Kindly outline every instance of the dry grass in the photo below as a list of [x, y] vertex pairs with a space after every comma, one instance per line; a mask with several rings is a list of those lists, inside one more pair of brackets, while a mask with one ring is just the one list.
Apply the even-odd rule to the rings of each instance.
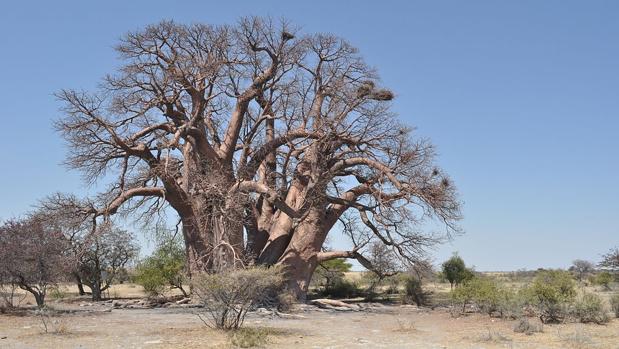
[[[52, 322], [46, 335], [41, 328], [41, 320], [30, 312], [16, 316], [0, 315], [0, 335], [9, 337], [0, 341], [0, 347], [55, 348], [98, 347], [104, 342], [109, 347], [195, 348], [232, 348], [254, 343], [262, 347], [277, 348], [355, 347], [359, 346], [397, 348], [405, 347], [488, 348], [588, 348], [619, 349], [619, 319], [613, 319], [605, 325], [568, 323], [544, 326], [544, 332], [531, 335], [513, 332], [518, 321], [494, 319], [486, 315], [472, 313], [457, 319], [451, 318], [446, 310], [439, 307], [432, 311], [397, 305], [389, 305], [376, 312], [309, 312], [298, 318], [278, 318], [250, 316], [247, 323], [250, 332], [236, 333], [233, 345], [233, 335], [224, 332], [206, 329], [190, 310], [131, 309], [85, 315], [73, 314], [52, 317]], [[88, 298], [76, 298], [77, 290], [73, 285], [63, 285], [61, 292], [67, 296], [49, 303], [60, 308], [71, 307], [78, 310], [88, 310], [77, 305]], [[140, 286], [130, 284], [114, 285], [109, 296], [120, 298], [141, 298], [145, 296]], [[449, 293], [449, 285], [444, 283], [430, 283], [423, 286], [427, 290], [433, 292], [434, 300]], [[606, 299], [617, 292], [601, 292], [599, 288], [582, 286], [579, 291], [595, 292]], [[525, 283], [518, 280], [509, 279], [509, 284], [516, 288]], [[351, 278], [359, 277], [361, 273], [352, 273]]]

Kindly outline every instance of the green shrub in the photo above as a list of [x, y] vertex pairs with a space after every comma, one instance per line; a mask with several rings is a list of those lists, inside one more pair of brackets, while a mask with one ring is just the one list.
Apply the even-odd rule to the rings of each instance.
[[362, 292], [356, 283], [342, 278], [343, 279], [337, 279], [330, 284], [329, 287], [325, 287], [321, 294], [326, 297], [337, 298], [350, 298], [359, 296]]
[[452, 291], [452, 298], [457, 304], [461, 305], [462, 312], [466, 311], [466, 305], [471, 304], [475, 304], [480, 311], [486, 313], [491, 314], [499, 310], [499, 305], [504, 295], [502, 294], [503, 290], [499, 286], [495, 280], [485, 277], [473, 277]]
[[613, 295], [610, 299], [611, 310], [612, 310], [616, 318], [619, 318], [619, 294]]
[[597, 295], [589, 293], [586, 293], [577, 299], [574, 305], [574, 315], [581, 323], [591, 323], [602, 324], [608, 322], [609, 320], [601, 298]]
[[135, 280], [138, 284], [142, 286], [144, 290], [148, 297], [152, 298], [157, 297], [163, 294], [167, 285], [167, 281], [161, 275], [158, 270], [151, 268], [141, 268], [139, 265], [137, 269], [137, 274]]
[[605, 271], [596, 275], [592, 280], [594, 284], [601, 286], [606, 290], [610, 290], [610, 283], [613, 281], [613, 277], [609, 272]]
[[185, 253], [182, 244], [179, 240], [168, 240], [161, 244], [152, 255], [143, 260], [137, 267], [136, 272], [135, 281], [144, 287], [145, 292], [151, 297], [157, 296], [163, 293], [167, 286], [178, 289], [182, 292], [184, 296], [188, 296], [188, 292], [184, 289], [183, 284], [186, 280], [184, 271], [185, 269]]
[[282, 287], [284, 280], [283, 273], [280, 268], [273, 267], [269, 268], [255, 267], [251, 268], [231, 270], [214, 274], [195, 275], [192, 280], [194, 295], [200, 299], [207, 314], [206, 318], [200, 317], [208, 326], [226, 330], [239, 328], [242, 324], [248, 311], [265, 300], [269, 296], [270, 290]]
[[442, 264], [442, 271], [441, 277], [444, 277], [450, 284], [452, 289], [457, 286], [464, 282], [473, 278], [474, 274], [472, 270], [466, 267], [464, 260], [455, 253], [453, 256]]
[[470, 281], [452, 290], [450, 294], [450, 297], [452, 301], [454, 310], [458, 313], [462, 314], [466, 312], [466, 306], [472, 303], [475, 295], [474, 286], [472, 286]]
[[531, 285], [526, 291], [530, 299], [531, 304], [537, 308], [540, 319], [543, 323], [556, 322], [562, 321], [568, 313], [570, 303], [572, 302], [576, 294], [575, 283], [571, 276], [568, 272], [559, 270], [545, 270], [538, 272]]
[[408, 276], [404, 281], [405, 288], [403, 298], [404, 302], [407, 303], [414, 302], [417, 306], [421, 306], [427, 304], [427, 293], [424, 292], [421, 281], [413, 276]]
[[472, 288], [473, 301], [478, 307], [480, 311], [489, 314], [495, 313], [498, 309], [501, 296], [502, 290], [495, 280], [485, 277], [476, 277], [468, 282], [467, 287]]

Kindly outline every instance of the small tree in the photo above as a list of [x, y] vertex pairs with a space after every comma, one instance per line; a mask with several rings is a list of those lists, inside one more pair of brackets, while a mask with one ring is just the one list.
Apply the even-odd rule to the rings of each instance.
[[157, 248], [153, 254], [142, 261], [137, 267], [136, 282], [143, 286], [146, 292], [153, 296], [159, 294], [166, 285], [180, 290], [185, 297], [189, 295], [182, 285], [186, 281], [185, 272], [185, 263], [186, 259], [184, 250], [181, 243], [178, 239], [172, 239], [164, 242]]
[[332, 288], [339, 282], [344, 278], [345, 273], [350, 271], [353, 265], [349, 263], [342, 259], [338, 258], [319, 263], [313, 276], [314, 283], [324, 288], [325, 292], [327, 292]]
[[586, 276], [594, 271], [594, 267], [595, 267], [593, 263], [589, 261], [577, 259], [573, 261], [573, 265], [570, 267], [570, 271], [574, 273], [577, 280], [581, 281], [586, 278]]
[[467, 268], [464, 261], [461, 257], [455, 254], [453, 256], [442, 264], [442, 273], [444, 278], [450, 282], [451, 289], [458, 285], [464, 281], [472, 278], [473, 274], [471, 270]]
[[373, 242], [368, 249], [366, 260], [367, 260], [367, 266], [365, 267], [369, 269], [369, 285], [367, 291], [369, 293], [374, 293], [376, 287], [380, 285], [385, 278], [396, 275], [400, 268], [400, 263], [397, 256], [394, 251], [384, 244], [380, 242]]
[[92, 300], [97, 301], [102, 299], [102, 293], [110, 287], [117, 273], [124, 268], [127, 263], [138, 255], [139, 247], [135, 242], [132, 234], [124, 230], [119, 229], [111, 225], [105, 225], [93, 234], [87, 236], [82, 243], [83, 249], [79, 256], [78, 268], [77, 272], [82, 283], [90, 288], [92, 292]]
[[33, 295], [38, 307], [44, 307], [45, 297], [49, 288], [65, 278], [67, 274], [67, 266], [72, 263], [67, 256], [68, 244], [62, 233], [53, 226], [46, 225], [38, 216], [34, 215], [23, 219], [14, 219], [6, 221], [0, 226], [0, 272], [3, 277], [0, 281], [15, 285]]

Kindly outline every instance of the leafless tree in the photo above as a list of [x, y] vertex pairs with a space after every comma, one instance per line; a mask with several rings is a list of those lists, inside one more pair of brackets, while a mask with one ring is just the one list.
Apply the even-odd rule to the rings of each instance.
[[113, 280], [119, 271], [123, 268], [133, 259], [137, 257], [139, 248], [135, 241], [134, 236], [126, 231], [112, 226], [108, 225], [100, 227], [101, 231], [96, 233], [83, 242], [83, 249], [78, 257], [78, 262], [77, 273], [84, 285], [88, 286], [91, 290], [92, 300], [98, 301], [102, 299], [102, 293], [110, 287]]
[[573, 271], [575, 274], [577, 279], [581, 281], [582, 280], [589, 274], [593, 272], [595, 268], [595, 266], [592, 262], [578, 259], [573, 261], [572, 266], [569, 271]]
[[[87, 202], [81, 201], [72, 196], [63, 196], [53, 195], [41, 201], [35, 213], [43, 223], [55, 227], [68, 243], [70, 247], [69, 252], [73, 261], [70, 272], [72, 277], [77, 283], [80, 295], [86, 294], [84, 286], [88, 287], [93, 300], [101, 300], [102, 293], [110, 287], [113, 279], [121, 272], [128, 262], [137, 257], [139, 248], [134, 236], [130, 233], [117, 227], [110, 218], [98, 223], [95, 219], [86, 219], [92, 216], [83, 212], [93, 206]], [[57, 205], [59, 200], [66, 204], [62, 206]]]
[[48, 288], [65, 279], [68, 273], [67, 267], [71, 262], [70, 256], [67, 252], [69, 248], [68, 243], [60, 231], [53, 226], [46, 225], [38, 216], [34, 215], [24, 218], [7, 220], [0, 227], [0, 274], [2, 274], [2, 282], [13, 284], [33, 295], [39, 307], [43, 307]]
[[[363, 250], [321, 252], [323, 242], [345, 212], [356, 215], [365, 230], [409, 260], [418, 257], [423, 248], [439, 240], [420, 231], [418, 226], [430, 217], [446, 224], [441, 237], [458, 231], [459, 207], [454, 188], [447, 176], [433, 164], [434, 148], [427, 140], [413, 138], [411, 129], [400, 124], [390, 108], [393, 93], [381, 87], [375, 70], [367, 66], [355, 48], [344, 40], [328, 34], [302, 35], [288, 23], [258, 18], [243, 18], [234, 26], [184, 25], [166, 21], [126, 35], [117, 49], [124, 63], [116, 74], [106, 77], [99, 92], [91, 93], [69, 90], [58, 92], [65, 116], [55, 124], [69, 144], [68, 166], [81, 170], [88, 182], [115, 175], [116, 179], [105, 193], [84, 205], [81, 212], [96, 220], [120, 212], [141, 211], [143, 217], [150, 217], [168, 204], [177, 212], [182, 226], [190, 272], [221, 269], [251, 263], [286, 266], [290, 287], [302, 299], [317, 262], [339, 257], [358, 258]], [[56, 206], [75, 206], [75, 200], [57, 197]]]
[[[79, 271], [79, 260], [85, 249], [84, 241], [90, 241], [87, 237], [96, 230], [96, 221], [89, 219], [89, 215], [82, 212], [86, 204], [85, 202], [79, 202], [75, 196], [69, 195], [61, 197], [55, 195], [47, 198], [41, 201], [39, 206], [35, 211], [38, 218], [45, 224], [49, 226], [54, 226], [64, 237], [68, 242], [70, 248], [69, 251], [74, 262], [70, 271], [71, 277], [75, 282], [78, 288], [79, 295], [85, 295], [84, 286]], [[71, 202], [75, 205], [56, 206], [57, 200], [62, 200], [67, 202]]]
[[600, 266], [608, 268], [614, 270], [619, 270], [619, 248], [615, 248], [608, 250], [610, 251], [602, 256], [602, 260], [599, 264]]
[[375, 241], [370, 244], [364, 257], [368, 269], [373, 273], [375, 277], [371, 279], [370, 285], [368, 287], [368, 292], [374, 292], [375, 288], [387, 277], [396, 275], [402, 269], [402, 264], [397, 255], [391, 248], [380, 241]]

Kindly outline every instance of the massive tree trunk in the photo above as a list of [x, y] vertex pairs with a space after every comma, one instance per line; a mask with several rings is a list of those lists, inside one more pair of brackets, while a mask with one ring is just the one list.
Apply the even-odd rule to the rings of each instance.
[[241, 259], [244, 248], [242, 218], [236, 211], [231, 211], [227, 217], [224, 213], [226, 208], [203, 207], [205, 205], [195, 205], [203, 211], [196, 215], [192, 213], [182, 218], [183, 228], [183, 234], [185, 242], [188, 270], [190, 276], [195, 273], [207, 271], [217, 271], [236, 266]]
[[[293, 229], [294, 218], [279, 210], [275, 216], [269, 233], [269, 237], [258, 259], [258, 264], [273, 265], [278, 261], [290, 243], [291, 236]], [[300, 177], [294, 180], [287, 194], [285, 203], [295, 210], [299, 210], [303, 204], [304, 200], [304, 189], [307, 184], [307, 178]]]
[[289, 244], [278, 263], [284, 267], [286, 273], [288, 289], [294, 293], [298, 300], [305, 301], [311, 277], [318, 264], [318, 255], [327, 235], [324, 229], [323, 224], [325, 217], [324, 205], [318, 205], [318, 207], [312, 207], [303, 222], [296, 228]]

